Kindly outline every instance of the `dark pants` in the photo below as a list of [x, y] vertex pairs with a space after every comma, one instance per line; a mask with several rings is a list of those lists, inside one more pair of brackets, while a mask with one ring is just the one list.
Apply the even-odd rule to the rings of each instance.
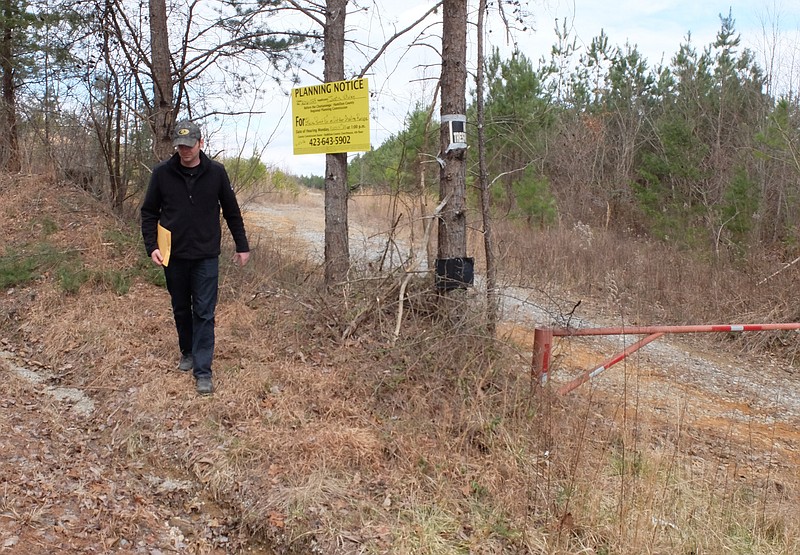
[[184, 354], [192, 354], [194, 361], [194, 378], [211, 377], [215, 337], [215, 310], [217, 302], [218, 284], [218, 257], [204, 259], [190, 260], [172, 258], [164, 269], [168, 290], [170, 294], [180, 350]]

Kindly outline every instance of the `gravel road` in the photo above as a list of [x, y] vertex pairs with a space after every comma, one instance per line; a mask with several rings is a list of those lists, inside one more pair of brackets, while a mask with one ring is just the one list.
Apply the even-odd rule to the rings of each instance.
[[[608, 399], [635, 397], [640, 412], [657, 422], [667, 425], [679, 418], [695, 428], [698, 434], [724, 434], [758, 450], [776, 450], [786, 463], [800, 464], [800, 375], [789, 362], [774, 357], [743, 355], [724, 350], [724, 344], [708, 339], [705, 334], [668, 334], [651, 343], [569, 394], [589, 402], [601, 395]], [[315, 260], [322, 260], [324, 233], [323, 198], [321, 194], [298, 204], [250, 204], [247, 209], [250, 220], [267, 232], [300, 240]], [[621, 336], [555, 339], [550, 382], [554, 387], [602, 364], [642, 336]], [[534, 289], [506, 286], [501, 294], [503, 325], [532, 350], [533, 330], [538, 327], [557, 326], [551, 298]], [[387, 238], [385, 231], [369, 225], [365, 212], [358, 208], [356, 196], [349, 214], [351, 252], [355, 260], [376, 259], [384, 250]], [[622, 325], [626, 323], [592, 316], [603, 313], [584, 304], [569, 325], [577, 328]], [[480, 294], [481, 276], [476, 276], [476, 290]], [[708, 322], [715, 324], [731, 324], [740, 322]]]

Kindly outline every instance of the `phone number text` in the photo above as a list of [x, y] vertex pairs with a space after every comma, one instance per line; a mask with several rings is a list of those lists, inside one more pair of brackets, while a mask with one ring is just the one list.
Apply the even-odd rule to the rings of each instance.
[[321, 146], [346, 145], [351, 143], [351, 136], [347, 135], [340, 136], [318, 137], [311, 138], [308, 142], [309, 146], [315, 146], [313, 147]]

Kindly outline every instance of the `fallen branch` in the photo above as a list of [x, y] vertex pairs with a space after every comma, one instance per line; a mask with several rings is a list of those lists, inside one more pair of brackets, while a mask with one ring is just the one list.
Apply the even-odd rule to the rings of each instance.
[[800, 257], [798, 257], [791, 262], [784, 265], [784, 267], [778, 270], [769, 276], [761, 280], [757, 285], [759, 286], [786, 270], [788, 268], [800, 261]]

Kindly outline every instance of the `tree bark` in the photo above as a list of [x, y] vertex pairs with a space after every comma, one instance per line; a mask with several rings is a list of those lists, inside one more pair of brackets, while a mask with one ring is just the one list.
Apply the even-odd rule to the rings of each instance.
[[175, 115], [173, 111], [173, 87], [171, 73], [171, 62], [168, 38], [167, 15], [165, 0], [149, 0], [152, 75], [153, 83], [153, 103], [150, 116], [150, 122], [153, 133], [153, 150], [157, 160], [163, 160], [172, 155], [173, 151], [171, 135], [175, 121]]
[[449, 198], [448, 202], [440, 217], [438, 229], [438, 258], [443, 259], [465, 257], [466, 250], [466, 149], [448, 149], [449, 142], [449, 127], [446, 122], [446, 116], [466, 114], [466, 50], [467, 0], [445, 0], [443, 4], [443, 24], [441, 88], [441, 109], [442, 123], [440, 133], [442, 166], [440, 172], [440, 201]]
[[0, 41], [0, 71], [2, 71], [2, 118], [6, 128], [2, 136], [2, 158], [4, 169], [9, 172], [16, 173], [21, 170], [21, 161], [19, 147], [18, 128], [16, 114], [16, 92], [14, 80], [14, 50], [13, 46], [14, 34], [12, 23], [14, 17], [12, 0], [2, 0], [2, 37]]
[[[349, 254], [348, 217], [347, 153], [326, 154], [325, 185], [325, 281], [328, 286], [346, 280], [350, 265]], [[324, 82], [344, 81], [344, 48], [346, 11], [348, 0], [327, 0], [324, 34]]]

